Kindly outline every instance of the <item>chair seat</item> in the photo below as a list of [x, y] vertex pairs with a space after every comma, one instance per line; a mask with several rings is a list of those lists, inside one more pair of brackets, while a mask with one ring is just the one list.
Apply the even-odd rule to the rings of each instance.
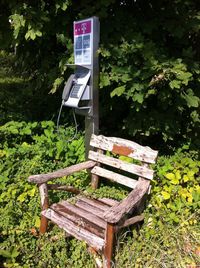
[[68, 234], [72, 235], [78, 239], [86, 241], [87, 244], [98, 250], [102, 250], [104, 246], [106, 223], [102, 215], [112, 206], [118, 204], [118, 201], [111, 199], [105, 198], [97, 199], [93, 199], [81, 196], [77, 196], [75, 204], [72, 204], [67, 201], [62, 201], [58, 203], [51, 205], [51, 207], [41, 212], [43, 216], [44, 216], [56, 224], [61, 228], [65, 230]]

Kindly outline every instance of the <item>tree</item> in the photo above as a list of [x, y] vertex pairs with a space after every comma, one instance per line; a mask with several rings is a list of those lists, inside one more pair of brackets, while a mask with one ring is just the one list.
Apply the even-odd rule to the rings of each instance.
[[190, 0], [184, 1], [179, 0], [171, 1], [140, 0], [132, 1], [101, 0], [93, 4], [92, 0], [77, 1], [63, 0], [45, 1], [41, 0], [35, 1], [28, 0], [23, 2], [13, 1], [9, 4], [14, 37], [18, 47], [17, 51], [18, 61], [24, 69], [35, 81], [35, 86], [39, 91], [44, 86], [53, 92], [63, 86], [63, 81], [67, 78], [69, 71], [65, 64], [73, 61], [72, 30], [73, 21], [95, 15], [100, 17], [101, 25], [100, 67], [101, 127], [101, 131], [113, 134], [117, 133], [126, 136], [134, 136], [138, 140], [145, 140], [146, 137], [153, 142], [181, 143], [192, 139], [193, 143], [197, 140], [200, 127], [199, 109], [200, 105], [200, 46], [199, 42], [200, 16], [200, 6], [199, 1]]

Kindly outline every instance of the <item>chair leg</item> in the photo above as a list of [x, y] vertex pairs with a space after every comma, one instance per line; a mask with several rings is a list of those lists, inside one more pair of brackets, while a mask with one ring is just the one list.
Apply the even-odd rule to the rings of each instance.
[[115, 241], [115, 229], [116, 229], [114, 224], [108, 223], [107, 224], [105, 240], [104, 257], [103, 264], [103, 268], [111, 268], [112, 266], [112, 260], [114, 247]]
[[46, 232], [48, 224], [48, 219], [44, 216], [42, 214], [41, 218], [40, 227], [40, 234], [44, 234]]
[[[40, 183], [39, 188], [41, 200], [41, 205], [42, 211], [48, 208], [49, 207], [48, 192], [47, 184], [45, 183], [41, 184]], [[48, 223], [48, 219], [44, 216], [42, 214], [41, 218], [40, 227], [40, 234], [44, 234], [46, 232]]]

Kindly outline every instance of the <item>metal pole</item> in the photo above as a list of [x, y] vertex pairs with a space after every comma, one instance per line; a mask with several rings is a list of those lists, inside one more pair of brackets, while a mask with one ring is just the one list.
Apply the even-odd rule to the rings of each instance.
[[93, 47], [92, 51], [91, 72], [90, 84], [91, 94], [91, 108], [85, 118], [85, 141], [86, 155], [86, 159], [88, 156], [90, 139], [92, 134], [98, 134], [99, 132], [99, 80], [99, 63], [98, 50], [99, 46], [100, 26], [99, 20], [97, 17], [93, 17]]

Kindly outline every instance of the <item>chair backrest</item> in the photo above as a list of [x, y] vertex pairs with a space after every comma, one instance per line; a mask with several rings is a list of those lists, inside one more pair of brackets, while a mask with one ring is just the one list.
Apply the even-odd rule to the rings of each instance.
[[[113, 137], [107, 137], [100, 135], [98, 136], [93, 134], [90, 141], [90, 146], [95, 150], [90, 150], [88, 158], [97, 162], [101, 164], [101, 166], [96, 165], [91, 171], [91, 173], [101, 177], [106, 178], [110, 180], [121, 184], [131, 188], [135, 188], [138, 180], [133, 179], [133, 174], [146, 179], [151, 180], [153, 177], [153, 170], [147, 166], [148, 164], [155, 163], [158, 153], [159, 152], [151, 149], [151, 148], [143, 146], [131, 141], [119, 138]], [[127, 157], [137, 160], [136, 164], [125, 161], [126, 156]], [[107, 152], [110, 152], [110, 155], [107, 155]], [[124, 158], [119, 156], [125, 156]]]

